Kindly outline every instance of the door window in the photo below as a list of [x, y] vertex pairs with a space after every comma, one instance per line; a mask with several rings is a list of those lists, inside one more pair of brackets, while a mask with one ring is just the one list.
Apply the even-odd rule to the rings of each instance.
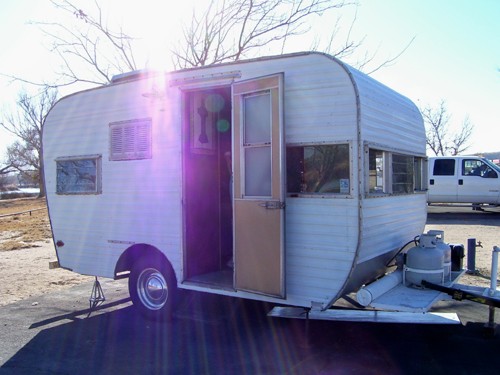
[[463, 176], [476, 176], [488, 178], [497, 178], [497, 173], [485, 163], [483, 161], [474, 159], [467, 160], [463, 160], [462, 171]]
[[270, 92], [265, 92], [254, 95], [245, 96], [243, 101], [244, 123], [243, 143], [244, 161], [244, 196], [272, 196], [271, 176], [272, 174], [271, 165], [272, 161], [271, 154], [271, 113]]

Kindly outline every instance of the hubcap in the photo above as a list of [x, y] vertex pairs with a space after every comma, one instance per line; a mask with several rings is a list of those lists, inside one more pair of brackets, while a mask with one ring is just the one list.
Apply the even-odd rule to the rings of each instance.
[[164, 306], [168, 299], [168, 285], [162, 273], [155, 269], [150, 268], [142, 271], [137, 281], [137, 287], [138, 295], [143, 305], [150, 310], [159, 310]]

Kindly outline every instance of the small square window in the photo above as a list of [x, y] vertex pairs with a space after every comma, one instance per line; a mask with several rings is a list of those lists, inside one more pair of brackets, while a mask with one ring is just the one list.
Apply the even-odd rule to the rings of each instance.
[[72, 157], [56, 158], [56, 194], [101, 194], [101, 155], [94, 155], [92, 156]]

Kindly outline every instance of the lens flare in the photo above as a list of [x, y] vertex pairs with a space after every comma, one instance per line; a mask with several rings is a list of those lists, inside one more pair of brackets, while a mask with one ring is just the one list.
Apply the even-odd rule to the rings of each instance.
[[223, 133], [227, 132], [229, 130], [230, 126], [230, 124], [228, 120], [224, 119], [219, 119], [216, 124], [218, 132]]
[[211, 112], [215, 113], [220, 111], [224, 108], [225, 104], [225, 101], [221, 94], [211, 94], [206, 96], [205, 101], [205, 108], [210, 112]]

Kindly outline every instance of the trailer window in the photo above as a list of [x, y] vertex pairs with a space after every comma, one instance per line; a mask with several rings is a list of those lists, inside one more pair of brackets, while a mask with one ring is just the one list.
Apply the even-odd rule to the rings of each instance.
[[425, 190], [425, 185], [426, 175], [425, 171], [426, 165], [423, 158], [410, 155], [404, 155], [376, 149], [369, 149], [368, 154], [368, 192], [373, 195], [382, 194], [410, 194], [416, 191], [421, 191]]
[[350, 194], [350, 177], [349, 144], [339, 144], [337, 145], [329, 145], [293, 146], [287, 148], [287, 187], [288, 193], [348, 194]]
[[392, 154], [392, 192], [397, 194], [406, 193], [412, 193], [414, 189], [414, 158], [410, 156], [396, 154]]
[[101, 193], [101, 156], [82, 157], [60, 158], [56, 159], [56, 194], [97, 194]]
[[385, 189], [384, 188], [385, 184], [384, 179], [385, 174], [384, 173], [385, 168], [384, 165], [384, 152], [379, 150], [370, 149], [369, 154], [369, 193], [384, 193]]

